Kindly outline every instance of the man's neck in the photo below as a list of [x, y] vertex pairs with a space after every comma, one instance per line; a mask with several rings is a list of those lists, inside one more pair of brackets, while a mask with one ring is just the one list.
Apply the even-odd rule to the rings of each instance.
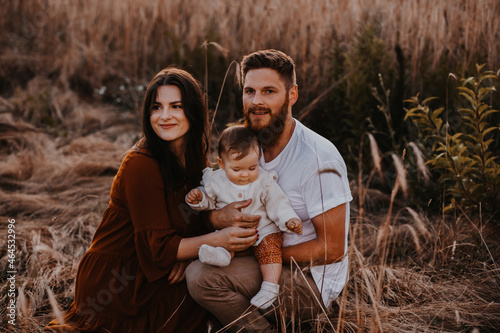
[[285, 127], [283, 132], [278, 141], [274, 145], [270, 146], [264, 146], [263, 149], [264, 161], [267, 163], [275, 159], [282, 151], [286, 146], [291, 138], [295, 127], [295, 120], [291, 116], [287, 118], [285, 123]]

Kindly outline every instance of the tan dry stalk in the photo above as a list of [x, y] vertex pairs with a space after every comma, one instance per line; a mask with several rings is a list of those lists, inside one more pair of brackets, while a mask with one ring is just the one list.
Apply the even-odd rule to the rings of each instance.
[[376, 326], [374, 331], [382, 333], [383, 332], [381, 320], [378, 307], [379, 307], [379, 302], [377, 299], [375, 294], [372, 289], [373, 284], [370, 281], [367, 275], [369, 271], [365, 268], [364, 261], [362, 254], [358, 251], [354, 244], [353, 246], [354, 248], [355, 257], [360, 268], [359, 270], [365, 283], [366, 288], [369, 297], [372, 303], [373, 310], [375, 315], [374, 319]]
[[379, 274], [376, 292], [376, 298], [377, 302], [380, 301], [382, 290], [382, 285], [384, 276], [385, 268], [385, 264], [387, 257], [388, 235], [390, 225], [392, 218], [392, 213], [394, 202], [396, 195], [401, 188], [406, 187], [406, 172], [400, 160], [392, 153], [393, 160], [398, 173], [397, 178], [391, 193], [391, 197], [388, 211], [386, 219], [384, 224], [381, 228], [378, 233], [377, 240], [377, 248], [381, 248], [380, 255], [380, 265]]
[[213, 126], [217, 112], [222, 95], [222, 94], [225, 84], [228, 74], [233, 64], [235, 64], [236, 68], [235, 72], [238, 79], [239, 81], [240, 75], [240, 66], [238, 62], [234, 61], [232, 61], [229, 65], [224, 76], [224, 77], [221, 88], [220, 87], [219, 95], [216, 106], [214, 110], [210, 124], [210, 128], [211, 132], [213, 130]]
[[421, 254], [421, 248], [419, 238], [417, 233], [415, 229], [411, 225], [407, 224], [402, 224], [397, 230], [398, 234], [402, 233], [406, 231], [407, 231], [411, 234], [414, 245], [418, 255], [419, 257]]
[[413, 219], [414, 223], [418, 230], [420, 234], [424, 236], [425, 238], [429, 238], [432, 236], [431, 235], [420, 215], [411, 208], [406, 206], [406, 210], [409, 212]]
[[[376, 141], [371, 133], [365, 133], [360, 140], [360, 144], [358, 162], [358, 216], [357, 218], [359, 222], [363, 218], [364, 212], [364, 203], [367, 193], [369, 187], [372, 180], [377, 172], [382, 178], [381, 157]], [[370, 150], [374, 166], [370, 173], [365, 185], [363, 185], [363, 154], [364, 138], [365, 134], [368, 135], [370, 144]]]
[[382, 157], [376, 141], [374, 137], [371, 133], [367, 133], [369, 139], [370, 145], [370, 150], [375, 170], [378, 172], [381, 177], [382, 177], [382, 167], [381, 165]]
[[55, 318], [59, 321], [60, 324], [64, 324], [64, 321], [63, 316], [58, 304], [52, 291], [48, 286], [46, 289], [46, 292]]
[[427, 182], [430, 178], [430, 172], [425, 164], [424, 157], [422, 152], [414, 142], [410, 142], [409, 145], [412, 149], [416, 158], [417, 162], [417, 168], [420, 172], [424, 178]]
[[299, 272], [302, 276], [303, 281], [305, 281], [311, 293], [314, 297], [314, 299], [317, 303], [320, 308], [321, 308], [322, 312], [325, 317], [331, 328], [335, 331], [334, 325], [332, 323], [321, 300], [317, 298], [312, 288], [309, 284], [301, 268], [292, 256], [291, 259], [293, 263], [297, 268], [297, 272]]

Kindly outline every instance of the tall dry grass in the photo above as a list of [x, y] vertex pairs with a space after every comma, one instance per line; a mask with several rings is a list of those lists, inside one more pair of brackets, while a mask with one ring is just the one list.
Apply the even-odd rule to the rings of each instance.
[[[401, 47], [409, 60], [414, 81], [422, 80], [421, 65], [439, 66], [441, 60], [464, 65], [481, 59], [498, 68], [500, 49], [500, 2], [493, 0], [472, 1], [318, 0], [233, 2], [228, 0], [200, 1], [189, 0], [149, 1], [116, 0], [100, 1], [37, 0], [4, 2], [0, 7], [0, 91], [5, 93], [0, 99], [0, 239], [6, 239], [7, 219], [16, 219], [18, 327], [11, 329], [6, 324], [6, 308], [0, 308], [0, 331], [39, 332], [46, 323], [68, 307], [74, 294], [74, 279], [79, 261], [88, 246], [108, 201], [109, 189], [123, 152], [131, 146], [138, 134], [137, 116], [112, 107], [91, 103], [73, 91], [89, 96], [110, 82], [132, 94], [131, 100], [137, 100], [141, 90], [127, 90], [170, 63], [187, 66], [202, 79], [205, 66], [204, 41], [216, 42], [224, 48], [224, 52], [210, 45], [206, 48], [210, 74], [221, 68], [221, 77], [231, 61], [250, 51], [270, 47], [283, 49], [296, 60], [302, 96], [311, 101], [329, 86], [324, 71], [325, 62], [337, 46], [348, 53], [364, 44], [355, 41], [369, 19], [388, 48]], [[498, 265], [500, 254], [498, 231], [489, 224], [480, 224], [463, 217], [454, 219], [428, 215], [408, 207], [397, 187], [390, 196], [370, 186], [380, 172], [380, 158], [374, 137], [369, 137], [376, 168], [369, 176], [361, 174], [351, 185], [354, 197], [350, 238], [351, 275], [345, 290], [327, 314], [310, 323], [293, 323], [296, 332], [476, 332], [495, 332], [500, 326], [500, 279]], [[4, 305], [7, 298], [5, 279], [7, 252], [3, 245], [0, 249], [0, 299]], [[208, 86], [214, 100], [221, 87]], [[403, 186], [404, 170], [400, 170], [399, 186]]]
[[[297, 61], [301, 93], [318, 95], [318, 90], [325, 89], [324, 63], [336, 47], [344, 50], [349, 54], [355, 47], [363, 47], [363, 41], [355, 42], [366, 23], [371, 22], [389, 50], [399, 45], [410, 63], [413, 81], [423, 78], [422, 66], [437, 66], [441, 60], [460, 65], [465, 69], [469, 63], [486, 62], [495, 69], [499, 64], [500, 44], [500, 22], [497, 18], [500, 13], [500, 3], [495, 0], [436, 1], [432, 0], [405, 1], [395, 0], [348, 0], [246, 1], [215, 0], [211, 1], [186, 0], [150, 1], [115, 0], [105, 1], [32, 0], [28, 1], [10, 1], [2, 4], [0, 27], [1, 35], [0, 62], [4, 65], [0, 71], [0, 76], [8, 82], [13, 76], [28, 77], [39, 75], [58, 78], [62, 83], [76, 85], [90, 91], [115, 78], [146, 79], [168, 64], [190, 65], [202, 73], [204, 59], [201, 46], [205, 40], [216, 42], [225, 48], [225, 61], [220, 71], [233, 60], [238, 60], [247, 52], [270, 47], [282, 49]], [[210, 60], [212, 65], [218, 65], [223, 54], [214, 48]]]
[[[138, 133], [137, 117], [132, 113], [96, 104], [89, 104], [70, 91], [63, 91], [51, 86], [50, 109], [57, 103], [63, 116], [55, 130], [35, 126], [37, 119], [25, 120], [15, 107], [27, 106], [18, 96], [0, 101], [0, 238], [6, 239], [6, 219], [16, 219], [17, 311], [17, 325], [14, 329], [6, 324], [6, 307], [0, 308], [1, 332], [41, 332], [44, 325], [64, 311], [72, 301], [76, 271], [80, 258], [88, 247], [94, 231], [108, 202], [109, 189], [123, 153], [134, 141]], [[392, 196], [371, 188], [369, 181], [360, 175], [360, 182], [351, 183], [354, 197], [350, 235], [350, 278], [344, 291], [327, 312], [311, 322], [283, 322], [282, 333], [288, 326], [288, 332], [435, 332], [493, 332], [500, 327], [500, 271], [496, 265], [500, 256], [500, 240], [492, 228], [478, 229], [478, 225], [464, 218], [446, 219], [440, 216], [429, 216], [406, 206], [398, 187]], [[46, 83], [33, 81], [19, 96], [31, 96], [42, 89]], [[0, 269], [5, 273], [8, 256], [4, 246], [0, 250]], [[7, 285], [3, 274], [0, 298], [4, 305], [7, 300]], [[370, 141], [375, 164], [380, 157], [373, 137]], [[400, 176], [404, 178], [404, 170], [400, 170]], [[487, 245], [478, 240], [480, 235]], [[378, 174], [375, 170], [370, 180]]]
[[7, 291], [6, 274], [8, 261], [7, 252], [7, 220], [15, 219], [16, 268], [17, 302], [17, 328], [7, 325], [7, 307], [1, 306], [0, 332], [38, 332], [51, 315], [53, 306], [57, 300], [62, 308], [67, 307], [74, 290], [74, 278], [79, 260], [87, 248], [109, 200], [110, 184], [120, 164], [121, 156], [139, 134], [137, 117], [131, 113], [117, 113], [112, 108], [87, 104], [70, 91], [62, 91], [55, 87], [50, 87], [51, 95], [49, 99], [50, 109], [54, 110], [56, 104], [61, 110], [62, 119], [56, 128], [46, 129], [39, 126], [37, 118], [28, 119], [19, 111], [29, 109], [29, 99], [48, 86], [45, 80], [33, 80], [19, 96], [0, 100], [0, 234], [2, 238], [0, 251], [1, 283], [0, 291], [2, 302], [7, 305]]

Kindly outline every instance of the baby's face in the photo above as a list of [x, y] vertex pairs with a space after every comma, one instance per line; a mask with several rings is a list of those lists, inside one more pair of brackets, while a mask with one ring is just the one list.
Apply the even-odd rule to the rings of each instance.
[[252, 149], [247, 155], [237, 161], [235, 158], [238, 154], [224, 154], [219, 162], [221, 168], [225, 170], [226, 175], [231, 182], [238, 185], [245, 185], [250, 183], [254, 181], [258, 178], [259, 172], [259, 151], [256, 149]]

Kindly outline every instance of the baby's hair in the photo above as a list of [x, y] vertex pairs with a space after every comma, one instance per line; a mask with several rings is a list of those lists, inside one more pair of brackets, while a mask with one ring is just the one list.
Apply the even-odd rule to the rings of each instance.
[[247, 127], [240, 125], [236, 125], [227, 128], [223, 131], [219, 140], [218, 151], [219, 158], [224, 154], [228, 155], [231, 153], [237, 153], [235, 159], [239, 160], [248, 155], [252, 148], [257, 148], [260, 155], [260, 147], [258, 139], [257, 134]]

